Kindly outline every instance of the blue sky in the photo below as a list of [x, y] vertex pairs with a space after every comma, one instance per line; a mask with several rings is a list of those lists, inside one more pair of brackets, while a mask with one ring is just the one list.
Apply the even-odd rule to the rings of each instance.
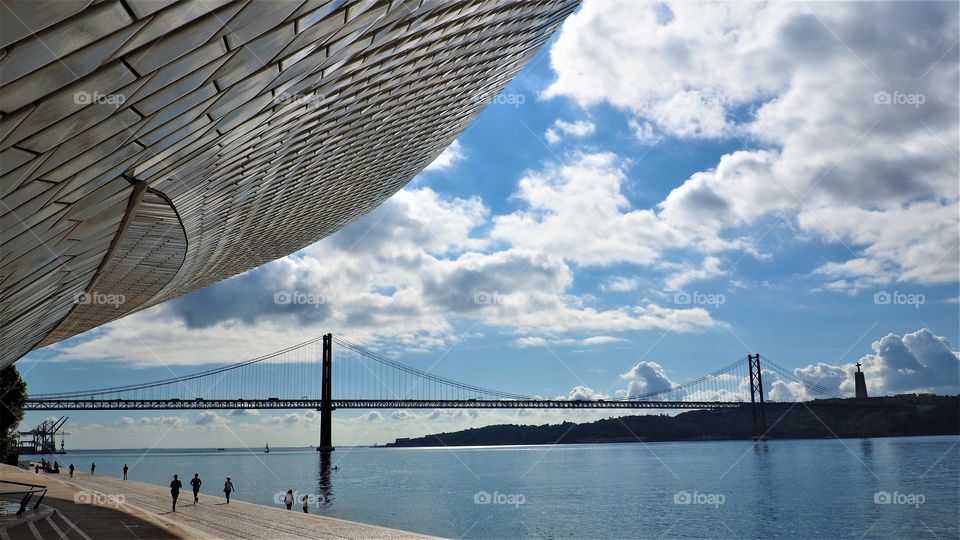
[[[588, 0], [517, 77], [438, 160], [383, 206], [334, 235], [294, 255], [37, 352], [17, 363], [34, 392], [100, 387], [187, 373], [220, 362], [238, 361], [331, 331], [442, 376], [525, 395], [566, 396], [578, 385], [600, 395], [694, 378], [754, 351], [840, 392], [852, 393], [851, 364], [862, 360], [873, 394], [921, 391], [958, 392], [958, 366], [958, 31], [955, 4], [661, 4]], [[316, 418], [310, 413], [243, 415], [71, 413], [74, 446], [174, 446], [315, 443]], [[428, 412], [394, 416], [387, 413], [337, 413], [337, 444], [387, 442], [393, 438], [497, 422], [587, 420], [610, 413]], [[297, 292], [323, 300], [313, 305], [276, 305], [277, 292]], [[771, 381], [773, 398], [792, 399], [811, 397], [785, 381]], [[46, 416], [30, 413], [28, 425]]]

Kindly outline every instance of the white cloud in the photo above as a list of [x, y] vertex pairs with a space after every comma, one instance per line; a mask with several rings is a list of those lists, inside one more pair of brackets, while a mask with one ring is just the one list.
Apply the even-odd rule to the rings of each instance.
[[[879, 393], [929, 392], [948, 393], [956, 393], [960, 387], [960, 357], [951, 344], [943, 337], [933, 335], [928, 329], [924, 328], [915, 332], [905, 334], [901, 337], [891, 333], [870, 345], [875, 353], [866, 355], [860, 359], [865, 376]], [[842, 389], [852, 389], [853, 383], [849, 380], [845, 380]]]
[[594, 123], [586, 120], [582, 120], [571, 122], [557, 119], [552, 127], [548, 128], [544, 134], [545, 138], [549, 144], [556, 144], [566, 136], [577, 138], [582, 138], [591, 135], [595, 132], [596, 128]]
[[[872, 343], [873, 354], [864, 355], [860, 360], [867, 385], [869, 395], [874, 396], [908, 393], [923, 393], [956, 394], [960, 389], [960, 355], [944, 337], [936, 336], [925, 327], [917, 331], [900, 336], [891, 333]], [[837, 366], [822, 362], [795, 369], [794, 375], [847, 396], [854, 395], [854, 374], [856, 367], [852, 365]], [[809, 390], [803, 384], [783, 380], [775, 373], [764, 370], [764, 378], [768, 385], [770, 398], [776, 400], [810, 399], [823, 396]]]
[[725, 273], [726, 269], [722, 268], [720, 259], [714, 256], [709, 256], [704, 259], [701, 268], [695, 268], [685, 265], [681, 265], [678, 271], [668, 276], [665, 282], [666, 291], [676, 291], [693, 282], [721, 276]]
[[423, 170], [427, 172], [435, 172], [444, 171], [452, 169], [466, 158], [466, 153], [458, 140], [455, 140], [432, 162]]
[[[245, 359], [278, 350], [333, 328], [359, 342], [420, 351], [448, 345], [458, 339], [453, 322], [465, 318], [512, 334], [554, 340], [573, 339], [585, 346], [611, 342], [618, 332], [653, 329], [687, 332], [710, 328], [717, 324], [706, 310], [662, 307], [649, 301], [598, 309], [593, 297], [572, 295], [573, 271], [564, 258], [574, 256], [577, 250], [557, 253], [562, 237], [553, 227], [567, 225], [567, 212], [579, 212], [577, 208], [558, 209], [564, 216], [555, 224], [542, 224], [542, 237], [535, 246], [533, 237], [512, 238], [514, 246], [502, 246], [501, 238], [484, 236], [490, 212], [478, 199], [447, 198], [428, 188], [404, 189], [381, 207], [334, 235], [300, 252], [194, 293], [112, 323], [87, 336], [55, 345], [53, 360], [114, 360], [137, 366], [187, 364]], [[597, 218], [599, 230], [629, 229], [590, 256], [592, 261], [618, 257], [617, 252], [635, 242], [662, 242], [642, 226], [644, 220], [656, 221], [655, 216], [634, 216], [617, 209], [620, 187], [613, 155], [576, 156], [567, 167], [550, 167], [545, 175], [559, 175], [558, 181], [573, 182], [576, 171], [593, 171], [611, 184], [596, 200], [614, 214]], [[531, 181], [525, 195], [531, 200], [553, 196], [548, 189], [541, 195]], [[572, 338], [564, 334], [591, 334], [594, 339]], [[506, 235], [507, 220], [493, 225]], [[642, 250], [633, 254], [642, 259], [648, 253]], [[277, 294], [284, 294], [285, 302], [277, 302]], [[586, 184], [572, 190], [588, 190]]]
[[832, 207], [801, 212], [798, 217], [802, 227], [856, 246], [868, 245], [857, 257], [838, 263], [827, 263], [816, 271], [839, 280], [833, 282], [834, 286], [857, 289], [901, 281], [923, 284], [951, 283], [958, 280], [958, 211], [957, 205], [944, 205], [937, 202], [920, 202], [886, 210]]
[[560, 396], [555, 399], [559, 400], [580, 401], [590, 401], [600, 399], [607, 399], [609, 396], [595, 391], [588, 387], [582, 385], [578, 385], [572, 389], [566, 396]]
[[665, 248], [689, 243], [682, 233], [661, 220], [653, 211], [633, 209], [621, 190], [626, 179], [625, 162], [610, 152], [589, 154], [580, 152], [564, 163], [549, 165], [542, 170], [530, 172], [521, 179], [517, 198], [525, 205], [522, 209], [507, 215], [495, 216], [491, 237], [511, 242], [515, 246], [558, 255], [564, 259], [582, 265], [602, 265], [624, 262], [645, 265], [655, 262]]
[[621, 276], [613, 277], [605, 284], [601, 285], [601, 289], [605, 291], [620, 292], [627, 292], [635, 290], [641, 285], [637, 278], [629, 278]]
[[[618, 392], [620, 396], [633, 399], [672, 388], [677, 385], [670, 380], [661, 365], [652, 361], [640, 361], [628, 371], [620, 375], [620, 379], [627, 381], [627, 388]], [[670, 399], [678, 399], [674, 395]]]
[[[853, 256], [821, 266], [814, 274], [829, 280], [824, 289], [851, 290], [900, 280], [926, 284], [956, 282], [960, 273], [956, 233], [958, 226], [958, 91], [957, 12], [943, 3], [732, 3], [672, 2], [668, 4], [639, 3], [628, 0], [587, 0], [580, 11], [569, 18], [550, 54], [556, 77], [545, 95], [570, 97], [583, 107], [606, 102], [637, 116], [630, 124], [642, 140], [657, 132], [674, 137], [739, 139], [748, 148], [724, 155], [715, 168], [695, 173], [658, 205], [664, 228], [709, 238], [709, 230], [726, 235], [768, 216], [794, 219], [801, 232], [835, 244], [845, 244]], [[923, 99], [920, 106], [875, 102], [877, 92]], [[708, 240], [699, 247], [715, 251]]]
[[220, 416], [216, 412], [210, 411], [204, 411], [199, 413], [194, 422], [196, 425], [213, 426], [221, 426], [227, 423], [226, 419]]
[[651, 146], [659, 143], [662, 139], [662, 137], [656, 133], [650, 122], [643, 121], [642, 122], [635, 119], [629, 119], [628, 124], [638, 142], [642, 144]]

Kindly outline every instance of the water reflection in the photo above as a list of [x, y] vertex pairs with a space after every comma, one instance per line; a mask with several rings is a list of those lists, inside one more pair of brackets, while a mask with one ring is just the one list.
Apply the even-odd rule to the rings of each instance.
[[331, 456], [330, 452], [319, 452], [319, 465], [318, 488], [317, 492], [319, 505], [324, 508], [332, 506], [334, 496], [331, 481]]
[[860, 444], [861, 454], [864, 460], [872, 459], [873, 453], [873, 441], [870, 439], [860, 439], [859, 444]]

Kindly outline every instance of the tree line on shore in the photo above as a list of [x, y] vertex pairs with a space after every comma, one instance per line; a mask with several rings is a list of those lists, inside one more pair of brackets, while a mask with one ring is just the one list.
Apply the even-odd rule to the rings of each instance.
[[[639, 415], [606, 419], [585, 423], [564, 422], [559, 424], [527, 425], [502, 424], [413, 438], [400, 438], [385, 446], [394, 447], [607, 443], [646, 441], [681, 441], [750, 439], [754, 436], [753, 411], [749, 404], [738, 408], [690, 411], [674, 415], [658, 414]], [[769, 402], [764, 406], [768, 425], [761, 431], [767, 439], [842, 438], [960, 434], [960, 396], [946, 396], [906, 394], [897, 396], [872, 398], [866, 400], [844, 399], [817, 400], [800, 403], [781, 403]]]

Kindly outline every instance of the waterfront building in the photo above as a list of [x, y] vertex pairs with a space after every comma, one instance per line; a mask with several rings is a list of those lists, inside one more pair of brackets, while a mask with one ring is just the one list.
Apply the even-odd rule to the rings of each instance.
[[0, 368], [23, 354], [290, 254], [334, 232], [384, 201], [439, 155], [522, 68], [575, 6], [579, 0], [294, 0], [276, 1], [60, 0], [56, 2], [8, 0], [0, 4], [0, 282]]

